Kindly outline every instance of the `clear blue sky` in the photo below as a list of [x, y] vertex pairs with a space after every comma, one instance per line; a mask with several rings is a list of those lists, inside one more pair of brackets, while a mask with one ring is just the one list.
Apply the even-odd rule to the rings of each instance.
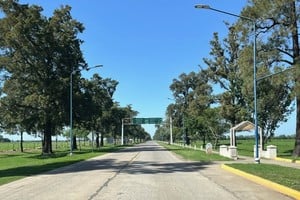
[[[130, 104], [140, 113], [137, 117], [165, 117], [166, 106], [173, 102], [167, 99], [172, 96], [169, 87], [173, 79], [178, 77], [182, 72], [187, 73], [200, 70], [198, 65], [204, 66], [202, 59], [208, 56], [210, 49], [209, 42], [212, 38], [213, 32], [219, 32], [222, 37], [228, 33], [224, 21], [233, 22], [237, 18], [208, 10], [201, 10], [193, 8], [195, 4], [208, 4], [212, 7], [222, 10], [238, 14], [246, 4], [246, 0], [206, 0], [200, 1], [188, 0], [89, 0], [20, 0], [20, 3], [25, 3], [41, 5], [46, 16], [51, 16], [54, 9], [66, 4], [72, 6], [72, 17], [83, 23], [86, 29], [79, 37], [85, 41], [82, 48], [86, 61], [90, 67], [101, 63], [105, 67], [82, 74], [86, 77], [90, 77], [94, 73], [98, 73], [103, 77], [110, 77], [120, 82], [113, 99], [119, 102], [122, 107]], [[295, 113], [288, 122], [278, 130], [276, 134], [291, 134], [295, 132]], [[154, 125], [146, 125], [146, 130], [152, 134], [154, 133]]]

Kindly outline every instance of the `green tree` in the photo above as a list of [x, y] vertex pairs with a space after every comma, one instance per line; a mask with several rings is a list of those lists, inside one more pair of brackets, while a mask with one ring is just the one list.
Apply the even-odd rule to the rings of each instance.
[[[181, 122], [181, 115], [182, 117], [180, 110], [180, 105], [179, 105], [175, 103], [173, 104], [169, 104], [166, 111], [166, 115], [168, 119], [172, 118], [172, 128], [173, 142], [176, 142], [176, 140], [181, 140], [182, 133]], [[169, 127], [170, 129], [170, 125], [169, 123]]]
[[218, 107], [214, 107], [216, 108], [209, 108], [204, 111], [202, 116], [204, 125], [210, 134], [209, 133], [210, 137], [214, 140], [214, 147], [216, 147], [221, 136], [226, 132], [228, 132], [229, 127], [230, 129], [229, 125], [222, 116], [220, 110], [222, 108]]
[[136, 143], [140, 142], [144, 142], [152, 137], [145, 131], [145, 129], [140, 125], [134, 125], [136, 126], [131, 126], [130, 131], [129, 138], [133, 140], [132, 141]]
[[[229, 28], [229, 35], [224, 39], [222, 45], [216, 32], [214, 38], [211, 42], [212, 49], [210, 54], [212, 58], [204, 60], [208, 67], [207, 71], [209, 77], [214, 83], [218, 83], [224, 92], [219, 95], [221, 106], [221, 115], [233, 126], [242, 121], [249, 120], [254, 109], [253, 106], [253, 76], [249, 76], [249, 74], [253, 74], [253, 68], [248, 65], [253, 66], [253, 62], [249, 63], [253, 56], [253, 46], [249, 45], [243, 34], [239, 34], [239, 24], [237, 23]], [[284, 122], [292, 110], [290, 106], [292, 98], [291, 97], [291, 88], [290, 81], [285, 81], [288, 79], [277, 79], [271, 86], [269, 80], [264, 80], [258, 83], [257, 97], [258, 101], [258, 117], [259, 125], [263, 130], [265, 139], [263, 142], [264, 145], [268, 138], [274, 135], [274, 132], [280, 122]], [[260, 62], [257, 65], [257, 75], [260, 77], [271, 73], [272, 69], [279, 72], [282, 68], [274, 63], [273, 57], [277, 57], [273, 51], [265, 51], [259, 50], [257, 57]], [[264, 46], [263, 41], [257, 39], [257, 43], [260, 48]], [[268, 103], [271, 97], [273, 103]]]
[[211, 93], [212, 93], [212, 89], [208, 82], [207, 76], [205, 71], [202, 70], [198, 73], [192, 72], [188, 74], [180, 74], [179, 79], [174, 79], [170, 87], [171, 90], [175, 99], [175, 104], [168, 107], [168, 116], [172, 116], [173, 122], [174, 125], [178, 125], [183, 128], [183, 134], [182, 134], [185, 138], [187, 144], [189, 144], [189, 139], [194, 134], [202, 129], [201, 125], [197, 119], [203, 110], [209, 107], [213, 100]]
[[[0, 20], [0, 44], [1, 50], [0, 63], [5, 73], [5, 80], [3, 88], [3, 94], [1, 98], [1, 110], [5, 112], [2, 116], [13, 116], [20, 120], [14, 122], [12, 118], [4, 118], [5, 124], [14, 123], [19, 124], [27, 133], [38, 132], [42, 132], [43, 136], [43, 145], [42, 152], [47, 154], [52, 152], [52, 147], [51, 136], [55, 134], [56, 129], [68, 123], [69, 98], [68, 95], [70, 73], [79, 68], [80, 64], [84, 62], [80, 48], [81, 40], [77, 38], [78, 33], [81, 33], [84, 29], [82, 24], [72, 19], [70, 12], [71, 8], [68, 6], [55, 10], [52, 17], [47, 18], [42, 15], [42, 8], [35, 5], [32, 6], [19, 4], [16, 0], [0, 1], [0, 8], [4, 15]], [[15, 105], [16, 111], [12, 110]], [[25, 120], [22, 116], [26, 116]]]
[[214, 97], [212, 94], [213, 91], [211, 85], [209, 85], [209, 81], [206, 70], [200, 70], [198, 74], [197, 75], [198, 80], [195, 88], [192, 92], [192, 94], [193, 98], [190, 98], [190, 101], [188, 105], [188, 117], [187, 124], [192, 135], [197, 138], [202, 138], [204, 144], [207, 137], [209, 137], [209, 132], [206, 127], [204, 123], [206, 119], [204, 118], [203, 117], [205, 113], [206, 110], [210, 108], [211, 105], [215, 102]]
[[183, 74], [179, 75], [179, 79], [173, 79], [173, 83], [170, 86], [171, 91], [173, 92], [173, 96], [175, 100], [177, 106], [175, 107], [179, 110], [176, 111], [179, 116], [178, 121], [180, 123], [180, 127], [182, 127], [182, 135], [185, 139], [185, 143], [189, 145], [190, 142], [187, 130], [186, 123], [188, 115], [187, 110], [187, 108], [189, 101], [192, 97], [192, 91], [195, 89], [197, 80], [196, 79], [196, 72], [192, 72], [189, 74], [181, 73]]
[[[120, 107], [119, 103], [118, 102], [114, 102], [113, 106], [104, 114], [106, 115], [102, 122], [103, 124], [106, 123], [105, 127], [107, 127], [106, 131], [110, 131], [110, 133], [113, 137], [116, 145], [117, 140], [119, 139], [121, 135], [122, 125], [122, 119], [135, 117], [138, 113], [137, 111], [133, 110], [131, 105], [127, 105], [126, 107]], [[130, 126], [131, 125], [125, 125], [124, 128], [124, 136], [129, 136], [131, 135]]]
[[245, 108], [246, 104], [242, 92], [242, 88], [244, 81], [241, 75], [241, 67], [239, 66], [238, 59], [242, 47], [239, 42], [239, 36], [235, 30], [235, 29], [232, 25], [229, 29], [228, 37], [221, 42], [219, 38], [218, 33], [214, 33], [213, 40], [210, 42], [211, 46], [211, 50], [210, 54], [211, 58], [204, 58], [204, 61], [207, 66], [207, 75], [213, 84], [218, 84], [223, 91], [218, 96], [219, 102], [221, 106], [220, 112], [223, 117], [233, 126], [241, 122], [242, 121], [250, 118], [250, 113], [247, 113]]
[[[84, 79], [81, 80], [81, 85], [78, 89], [76, 94], [77, 98], [77, 102], [75, 102], [74, 107], [76, 107], [77, 112], [75, 112], [74, 122], [78, 121], [78, 126], [84, 126], [85, 128], [95, 132], [96, 134], [96, 146], [98, 147], [103, 146], [103, 139], [105, 132], [108, 128], [109, 124], [107, 120], [107, 116], [103, 117], [103, 113], [108, 112], [113, 105], [113, 100], [112, 98], [117, 86], [118, 82], [109, 78], [104, 79], [97, 74], [94, 74], [90, 80]], [[73, 147], [76, 148], [76, 146]]]
[[[241, 15], [246, 16], [255, 20], [256, 24], [258, 42], [258, 46], [257, 50], [258, 54], [258, 64], [262, 63], [269, 69], [268, 74], [271, 73], [276, 72], [280, 69], [291, 67], [295, 67], [295, 76], [294, 78], [296, 86], [295, 94], [296, 93], [297, 114], [295, 146], [293, 154], [296, 156], [300, 156], [300, 100], [299, 96], [300, 62], [299, 33], [299, 8], [299, 0], [269, 0], [263, 1], [255, 0], [251, 0], [247, 6], [242, 11]], [[281, 83], [277, 79], [273, 90], [275, 86], [277, 90], [273, 91], [273, 94], [280, 94], [279, 97], [283, 98], [284, 104], [288, 104], [290, 97], [278, 90], [278, 87], [285, 88], [285, 92], [290, 90], [290, 80], [280, 75]], [[252, 25], [251, 21], [239, 20], [239, 28], [245, 36], [253, 35]], [[279, 111], [274, 111], [281, 117], [275, 121], [285, 121], [282, 117], [283, 111], [287, 109], [287, 114], [291, 111], [288, 109], [284, 108]], [[267, 104], [261, 105], [260, 103], [259, 108], [262, 112], [260, 112], [259, 116], [260, 120], [267, 111], [263, 108]], [[258, 87], [258, 91], [270, 86], [263, 84], [270, 84], [265, 82], [263, 83], [259, 83]], [[261, 95], [267, 96], [270, 100], [271, 94], [260, 93], [258, 97], [261, 99], [265, 98]], [[274, 116], [269, 113], [271, 120], [274, 120]], [[268, 129], [273, 129], [274, 124], [266, 128]], [[272, 99], [272, 104], [274, 104], [274, 99]], [[258, 69], [262, 68], [259, 64]], [[264, 126], [269, 123], [264, 124], [260, 124]]]
[[163, 141], [169, 141], [170, 139], [170, 134], [169, 129], [165, 126], [158, 126], [156, 130], [153, 137], [154, 140]]

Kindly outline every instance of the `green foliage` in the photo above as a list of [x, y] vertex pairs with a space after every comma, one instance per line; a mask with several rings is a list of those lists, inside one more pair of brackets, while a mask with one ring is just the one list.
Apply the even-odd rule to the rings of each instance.
[[[42, 151], [47, 154], [52, 153], [52, 147], [51, 136], [55, 135], [61, 132], [62, 128], [69, 125], [70, 105], [70, 83], [72, 79], [72, 89], [73, 117], [75, 130], [87, 129], [96, 133], [105, 132], [111, 124], [104, 125], [102, 116], [103, 112], [109, 112], [113, 104], [112, 97], [116, 89], [118, 82], [108, 78], [104, 79], [96, 73], [90, 80], [82, 79], [80, 72], [81, 70], [88, 69], [82, 54], [80, 47], [83, 41], [78, 38], [78, 34], [82, 33], [84, 29], [83, 24], [73, 19], [71, 15], [71, 6], [63, 6], [53, 12], [53, 16], [48, 18], [42, 15], [43, 10], [40, 6], [19, 4], [17, 0], [11, 0], [9, 1], [1, 1], [0, 6], [3, 16], [0, 20], [0, 46], [1, 50], [0, 57], [0, 63], [4, 80], [0, 102], [0, 109], [1, 127], [10, 133], [26, 132], [30, 134], [34, 134], [38, 133], [43, 136], [43, 146]], [[73, 140], [76, 141], [76, 135], [82, 134], [78, 132], [74, 134]], [[74, 142], [74, 148], [76, 149], [76, 142]]]
[[[267, 143], [269, 139], [274, 136], [274, 132], [281, 122], [285, 122], [294, 109], [293, 103], [295, 86], [299, 80], [299, 73], [300, 59], [298, 26], [299, 22], [299, 1], [288, 0], [265, 1], [251, 0], [240, 15], [254, 20], [247, 20], [243, 17], [237, 18], [237, 22], [233, 24], [224, 23], [228, 28], [228, 36], [221, 40], [218, 33], [214, 33], [210, 43], [211, 49], [208, 58], [204, 58], [205, 66], [197, 73], [181, 74], [178, 80], [174, 79], [170, 87], [176, 102], [168, 106], [166, 115], [174, 117], [174, 125], [183, 129], [184, 134], [186, 128], [193, 139], [203, 138], [219, 134], [226, 129], [227, 122], [232, 126], [246, 120], [253, 121], [254, 101], [253, 79], [254, 63], [253, 46], [255, 37], [256, 50], [257, 94], [258, 125], [263, 129], [263, 144]], [[300, 154], [300, 126], [297, 130], [294, 154]], [[216, 84], [223, 90], [212, 99], [212, 89]], [[214, 98], [214, 107], [219, 106], [219, 112], [210, 112], [211, 102]], [[294, 71], [290, 70], [281, 74], [282, 70], [293, 66], [295, 67]], [[256, 26], [256, 34], [253, 33], [254, 21]], [[297, 99], [297, 107], [300, 107], [300, 100]], [[265, 77], [275, 73], [275, 76]], [[216, 126], [218, 131], [212, 130]], [[300, 121], [300, 113], [297, 120]], [[221, 131], [220, 127], [226, 127]]]
[[[221, 115], [233, 126], [242, 121], [249, 120], [253, 110], [253, 101], [254, 97], [253, 92], [253, 76], [249, 76], [249, 74], [253, 74], [253, 65], [251, 66], [252, 70], [249, 71], [249, 60], [251, 60], [253, 56], [253, 50], [251, 46], [247, 47], [241, 42], [242, 38], [238, 35], [238, 25], [230, 27], [228, 37], [223, 41], [225, 45], [221, 45], [217, 33], [214, 34], [214, 38], [211, 43], [212, 47], [211, 53], [212, 59], [203, 59], [208, 66], [208, 75], [212, 82], [217, 83], [226, 91], [219, 95], [221, 106]], [[258, 111], [259, 126], [263, 128], [265, 141], [266, 142], [268, 138], [274, 135], [274, 132], [280, 122], [286, 121], [288, 115], [294, 110], [290, 107], [292, 100], [292, 95], [291, 91], [292, 87], [289, 77], [280, 76], [279, 78], [275, 78], [265, 79], [258, 82], [257, 96], [258, 102]], [[272, 69], [279, 71], [283, 68], [275, 65], [273, 60], [270, 63], [270, 59], [274, 59], [273, 52], [262, 51], [258, 50], [257, 60], [259, 60], [257, 65], [258, 71], [257, 76], [260, 77], [272, 73]], [[263, 46], [262, 41], [257, 41], [258, 46]]]
[[113, 105], [113, 95], [119, 82], [108, 78], [104, 79], [97, 74], [94, 74], [91, 80], [81, 79], [81, 89], [76, 93], [77, 98], [76, 98], [74, 103], [74, 107], [76, 107], [76, 111], [74, 115], [75, 122], [77, 121], [79, 125], [97, 133], [101, 132], [102, 133], [106, 132], [107, 126], [112, 125], [109, 123], [103, 123], [105, 120], [103, 114], [109, 112]]
[[3, 94], [0, 99], [1, 103], [1, 120], [3, 128], [13, 128], [17, 126], [28, 133], [38, 132], [42, 132], [44, 136], [43, 149], [43, 153], [52, 153], [51, 136], [58, 127], [61, 127], [67, 123], [68, 101], [68, 95], [70, 73], [74, 70], [78, 70], [80, 64], [85, 63], [80, 48], [81, 40], [77, 38], [77, 34], [82, 32], [84, 28], [82, 24], [72, 19], [70, 12], [71, 8], [68, 6], [55, 10], [51, 18], [47, 18], [42, 15], [42, 8], [38, 6], [33, 6], [18, 4], [18, 1], [1, 1], [0, 8], [3, 12], [3, 16], [0, 20], [1, 38], [0, 44], [1, 48], [0, 62], [5, 74], [5, 81], [3, 85]]
[[[170, 141], [170, 131], [169, 127], [163, 126], [159, 126], [156, 131], [153, 137], [154, 140], [165, 141]], [[175, 141], [176, 139], [177, 141], [176, 136], [174, 137], [173, 135], [173, 141], [175, 137]]]
[[207, 109], [213, 102], [212, 91], [212, 87], [208, 84], [208, 80], [204, 71], [200, 71], [199, 73], [192, 72], [188, 74], [183, 73], [179, 77], [179, 79], [174, 79], [172, 84], [170, 85], [170, 89], [172, 90], [175, 102], [175, 104], [172, 104], [168, 107], [167, 112], [168, 118], [172, 116], [174, 127], [182, 128], [181, 134], [184, 138], [188, 145], [190, 139], [194, 137], [196, 133], [200, 133], [203, 137], [205, 130], [205, 128], [199, 119], [199, 115], [201, 115], [203, 110]]
[[[300, 107], [299, 91], [300, 71], [300, 62], [299, 27], [300, 18], [299, 17], [299, 10], [300, 2], [295, 0], [289, 0], [285, 1], [281, 0], [267, 1], [252, 0], [242, 11], [241, 15], [250, 17], [255, 20], [257, 30], [258, 46], [258, 59], [261, 64], [267, 68], [266, 74], [264, 70], [259, 70], [258, 73], [264, 75], [272, 73], [279, 69], [284, 69], [294, 67], [293, 72], [290, 74], [285, 73], [286, 77], [291, 76], [288, 80], [282, 76], [272, 83], [277, 89], [271, 88], [275, 92], [267, 94], [268, 98], [272, 98], [272, 104], [275, 103], [280, 108], [271, 116], [273, 122], [275, 118], [275, 123], [266, 122], [265, 116], [261, 115], [259, 119], [263, 118], [264, 123], [261, 124], [272, 134], [272, 129], [277, 125], [276, 121], [280, 121], [284, 120], [283, 113], [289, 114], [289, 109], [285, 110], [283, 105], [287, 104], [292, 100], [290, 100], [295, 94], [297, 107]], [[297, 109], [297, 122], [294, 152], [294, 156], [300, 156], [300, 124], [298, 123], [300, 120], [300, 109]], [[251, 31], [249, 23], [239, 19], [238, 28], [244, 36], [249, 36]], [[259, 107], [262, 111], [261, 113], [265, 114], [266, 101], [262, 103], [264, 104]], [[262, 92], [260, 98], [264, 95], [266, 96], [265, 92]], [[273, 99], [271, 94], [275, 94], [275, 99]], [[276, 120], [276, 114], [280, 118]], [[269, 89], [269, 84], [265, 87]], [[284, 102], [279, 104], [276, 102]], [[288, 92], [288, 95], [283, 93]], [[264, 90], [263, 85], [261, 86]]]
[[[89, 133], [90, 132], [86, 129], [84, 128], [73, 128], [72, 131], [73, 136], [75, 136], [77, 138], [86, 139]], [[69, 139], [70, 139], [70, 130], [68, 130], [70, 129], [66, 130], [63, 132], [63, 136]]]
[[241, 77], [241, 73], [242, 73], [238, 58], [239, 58], [242, 47], [239, 41], [240, 37], [235, 30], [234, 26], [230, 26], [228, 36], [222, 41], [220, 41], [218, 33], [214, 33], [212, 41], [210, 42], [211, 46], [210, 58], [204, 58], [204, 61], [207, 66], [207, 70], [206, 71], [208, 79], [214, 84], [218, 85], [223, 89], [222, 93], [218, 95], [218, 103], [220, 103], [220, 112], [221, 116], [233, 126], [241, 122], [241, 121], [248, 120], [250, 115], [245, 108], [246, 106], [245, 98], [242, 93], [242, 88], [245, 83], [243, 77]]

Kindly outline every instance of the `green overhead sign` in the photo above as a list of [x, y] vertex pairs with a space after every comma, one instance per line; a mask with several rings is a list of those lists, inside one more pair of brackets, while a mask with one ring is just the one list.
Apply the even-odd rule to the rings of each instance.
[[132, 123], [135, 124], [139, 124], [137, 125], [144, 124], [161, 124], [162, 122], [162, 118], [132, 118]]

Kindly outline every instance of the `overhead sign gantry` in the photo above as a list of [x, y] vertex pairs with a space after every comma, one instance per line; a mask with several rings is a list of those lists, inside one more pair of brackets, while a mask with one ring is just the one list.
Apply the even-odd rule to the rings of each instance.
[[124, 142], [124, 125], [134, 125], [151, 124], [161, 124], [163, 120], [161, 119], [163, 118], [125, 118], [123, 119], [122, 120], [122, 128], [121, 143], [123, 146]]

